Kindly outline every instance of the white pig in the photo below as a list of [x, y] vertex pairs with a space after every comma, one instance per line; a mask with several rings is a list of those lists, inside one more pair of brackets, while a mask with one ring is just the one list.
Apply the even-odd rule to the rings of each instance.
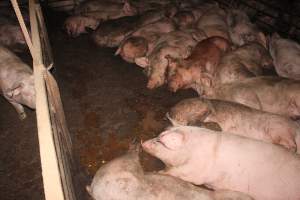
[[22, 120], [26, 118], [26, 114], [22, 105], [25, 105], [35, 110], [35, 96], [34, 79], [32, 71], [30, 67], [24, 63], [14, 54], [6, 48], [0, 45], [0, 87], [3, 95], [14, 107]]
[[114, 159], [103, 166], [96, 173], [90, 186], [87, 186], [87, 190], [92, 197], [96, 200], [184, 200], [251, 200], [252, 198], [242, 193], [226, 190], [214, 192], [200, 188], [171, 176], [159, 174], [154, 172], [144, 173], [141, 164], [140, 164], [138, 152], [130, 149], [127, 154]]
[[175, 24], [169, 19], [165, 18], [150, 24], [148, 24], [139, 28], [128, 36], [121, 44], [117, 50], [115, 54], [115, 55], [119, 55], [120, 54], [122, 58], [128, 62], [134, 62], [134, 58], [141, 57], [145, 56], [148, 51], [152, 51], [153, 48], [155, 43], [162, 34], [170, 32], [175, 30]]
[[300, 127], [297, 123], [286, 117], [254, 109], [238, 103], [212, 99], [194, 98], [190, 98], [179, 102], [173, 107], [167, 115], [173, 125], [192, 125], [198, 122], [203, 123], [216, 123], [220, 126], [222, 131], [228, 132], [247, 137], [260, 140], [271, 143], [281, 145], [294, 152], [297, 148], [297, 153], [300, 153]]
[[66, 30], [67, 34], [73, 37], [76, 37], [83, 33], [87, 33], [87, 28], [89, 28], [93, 30], [96, 30], [99, 24], [99, 21], [93, 18], [77, 15], [75, 16], [71, 16], [66, 19], [64, 23], [64, 29]]
[[[211, 99], [217, 99], [230, 101], [240, 103], [253, 108], [273, 113], [282, 115], [296, 119], [300, 117], [300, 81], [291, 80], [278, 77], [266, 76], [260, 76], [226, 84], [220, 85], [211, 88], [203, 86], [204, 96]], [[209, 85], [211, 81], [201, 81]]]
[[282, 38], [277, 34], [276, 33], [272, 35], [269, 45], [270, 53], [274, 61], [274, 65], [277, 73], [280, 76], [297, 80], [300, 80], [300, 45], [294, 41], [288, 39]]
[[163, 173], [177, 177], [197, 185], [203, 185], [216, 190], [225, 189], [243, 192], [250, 195], [257, 200], [296, 200], [300, 199], [300, 159], [299, 155], [292, 153], [281, 147], [275, 145], [225, 132], [222, 134], [212, 130], [188, 126], [180, 126], [168, 130], [162, 133], [156, 138], [146, 141], [142, 145], [144, 150], [154, 156], [160, 159], [165, 163], [167, 167]]

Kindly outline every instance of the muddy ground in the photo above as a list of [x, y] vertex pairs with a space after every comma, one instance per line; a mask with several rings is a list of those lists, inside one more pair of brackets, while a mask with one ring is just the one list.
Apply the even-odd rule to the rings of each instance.
[[[197, 95], [192, 91], [181, 91], [175, 94], [170, 92], [164, 87], [151, 91], [146, 88], [146, 78], [141, 69], [135, 65], [124, 62], [121, 58], [113, 55], [115, 49], [97, 47], [90, 39], [88, 34], [74, 39], [68, 38], [60, 28], [61, 20], [57, 17], [50, 22], [49, 34], [56, 65], [55, 75], [59, 84], [67, 121], [72, 138], [76, 163], [76, 173], [74, 177], [78, 199], [90, 199], [84, 190], [85, 184], [89, 183], [98, 168], [106, 162], [126, 152], [129, 143], [134, 139], [144, 140], [155, 136], [171, 124], [164, 117], [169, 108], [182, 99]], [[1, 200], [21, 200], [25, 199], [36, 200], [44, 199], [39, 154], [35, 112], [27, 109], [27, 120], [20, 121], [13, 107], [1, 97], [0, 102], [0, 136], [1, 140], [0, 151], [0, 194]], [[141, 157], [144, 168], [148, 171], [159, 169], [163, 167], [159, 161], [142, 153]]]

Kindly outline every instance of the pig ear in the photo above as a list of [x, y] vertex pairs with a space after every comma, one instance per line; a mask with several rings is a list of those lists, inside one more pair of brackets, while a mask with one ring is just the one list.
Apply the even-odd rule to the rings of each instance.
[[203, 73], [201, 77], [201, 82], [204, 86], [209, 87], [213, 86], [212, 85], [212, 79], [211, 75], [210, 75], [207, 73]]
[[162, 143], [168, 148], [172, 150], [175, 150], [181, 147], [183, 144], [184, 137], [182, 133], [176, 132], [169, 132], [159, 137], [160, 142]]
[[170, 117], [169, 113], [166, 113], [166, 116], [169, 121], [170, 121], [173, 126], [181, 126], [181, 124], [180, 124], [175, 120]]
[[138, 57], [140, 58], [135, 58], [135, 63], [139, 66], [143, 68], [145, 68], [149, 66], [149, 61], [147, 57]]
[[127, 1], [124, 2], [123, 10], [125, 14], [129, 15], [133, 15], [137, 14], [137, 9], [130, 5], [131, 4]]
[[114, 54], [116, 56], [120, 54], [121, 52], [121, 48], [120, 46]]

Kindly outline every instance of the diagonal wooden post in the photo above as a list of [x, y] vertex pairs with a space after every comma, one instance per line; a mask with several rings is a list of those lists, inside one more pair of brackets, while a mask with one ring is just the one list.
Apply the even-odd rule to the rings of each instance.
[[48, 103], [44, 77], [45, 73], [47, 72], [43, 62], [40, 37], [36, 11], [36, 4], [35, 0], [29, 0], [30, 21], [31, 29], [32, 40], [30, 40], [29, 35], [19, 8], [18, 4], [16, 0], [10, 0], [14, 8], [27, 43], [33, 58], [34, 80], [36, 95], [36, 110], [37, 122], [39, 145], [43, 180], [44, 192], [46, 200], [64, 200], [64, 194], [60, 174], [57, 156], [56, 152], [51, 124], [50, 119]]

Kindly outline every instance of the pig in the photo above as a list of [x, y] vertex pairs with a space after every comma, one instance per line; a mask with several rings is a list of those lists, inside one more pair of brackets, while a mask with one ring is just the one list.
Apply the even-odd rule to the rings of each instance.
[[78, 6], [75, 10], [75, 14], [93, 18], [101, 22], [102, 22], [119, 18], [126, 16], [131, 16], [136, 15], [138, 14], [137, 10], [133, 7], [132, 7], [128, 1], [124, 1], [124, 3], [120, 3], [108, 1], [90, 0], [85, 2], [84, 2]]
[[87, 33], [87, 29], [96, 30], [99, 24], [99, 21], [93, 18], [78, 15], [76, 16], [71, 16], [66, 19], [64, 23], [64, 29], [66, 30], [67, 34], [73, 37], [76, 37], [80, 35], [80, 34]]
[[183, 30], [187, 28], [195, 28], [196, 24], [201, 16], [207, 11], [213, 8], [217, 5], [208, 3], [202, 3], [199, 7], [199, 5], [195, 7], [186, 8], [183, 10], [181, 10], [175, 14], [173, 18], [172, 18], [179, 28], [179, 29], [183, 29]]
[[294, 41], [280, 37], [277, 33], [274, 33], [271, 38], [269, 43], [269, 47], [270, 53], [274, 61], [275, 70], [279, 76], [292, 79], [299, 80], [300, 80], [300, 45]]
[[217, 36], [219, 36], [224, 38], [230, 40], [229, 34], [228, 31], [228, 26], [226, 21], [226, 17], [227, 15], [226, 11], [219, 7], [220, 6], [215, 5], [215, 7], [210, 9], [203, 14], [198, 21], [196, 27], [204, 31], [208, 37]]
[[267, 41], [266, 37], [263, 32], [258, 29], [255, 24], [252, 24], [246, 13], [241, 10], [233, 9], [229, 11], [227, 18], [228, 28], [231, 41], [236, 45], [239, 46], [252, 42], [256, 42], [267, 48]]
[[215, 192], [200, 188], [174, 177], [166, 175], [163, 175], [153, 172], [144, 173], [139, 160], [139, 156], [137, 151], [131, 149], [127, 153], [120, 157], [116, 158], [102, 166], [96, 173], [90, 186], [87, 186], [88, 193], [96, 200], [136, 200], [140, 199], [147, 200], [183, 200], [181, 199], [190, 200], [251, 200], [251, 197], [243, 193], [226, 190], [222, 190]]
[[100, 24], [96, 31], [92, 33], [91, 39], [92, 37], [92, 39], [97, 45], [107, 47], [118, 47], [125, 38], [127, 36], [134, 31], [138, 23], [137, 22], [136, 18], [131, 16], [126, 16], [128, 17], [124, 17], [114, 20], [110, 20]]
[[216, 69], [215, 74], [211, 74], [214, 78], [215, 84], [223, 84], [241, 80], [251, 77], [259, 76], [263, 75], [263, 69], [272, 69], [273, 61], [268, 51], [260, 44], [255, 42], [251, 42], [244, 45], [240, 47], [233, 51], [229, 52], [222, 57]]
[[0, 22], [0, 45], [2, 45], [6, 47], [15, 52], [20, 52], [26, 49], [27, 45], [26, 44], [25, 38], [21, 29], [19, 25], [15, 24], [1, 24]]
[[164, 84], [166, 79], [166, 75], [168, 67], [168, 61], [167, 57], [181, 59], [187, 58], [190, 54], [194, 46], [200, 41], [206, 38], [205, 34], [202, 30], [198, 29], [188, 29], [184, 31], [180, 30], [170, 32], [165, 34], [160, 37], [154, 46], [153, 50], [149, 52], [145, 57], [136, 58], [135, 61], [136, 64], [146, 69], [148, 77], [148, 82], [147, 86], [150, 90], [158, 87]]
[[249, 195], [257, 200], [273, 200], [300, 199], [300, 185], [300, 159], [299, 155], [291, 152], [280, 146], [241, 136], [224, 132], [222, 133], [202, 128], [190, 126], [174, 127], [161, 133], [158, 137], [145, 141], [142, 145], [145, 151], [163, 161], [166, 165], [166, 169], [160, 173], [173, 176], [196, 185], [204, 185], [217, 191], [223, 189], [238, 191]]
[[145, 26], [145, 25], [153, 23], [165, 17], [166, 15], [165, 10], [161, 10], [157, 11], [156, 10], [154, 11], [150, 11], [138, 16], [139, 17], [133, 16], [128, 16], [113, 20], [110, 20], [106, 22], [100, 24], [96, 31], [92, 33], [92, 39], [96, 44], [100, 46], [111, 47], [118, 47], [124, 39], [128, 36], [133, 32], [141, 27]]
[[171, 109], [167, 116], [174, 126], [187, 125], [194, 125], [198, 122], [203, 123], [216, 123], [220, 126], [222, 131], [239, 135], [267, 142], [281, 145], [293, 152], [297, 151], [298, 155], [300, 152], [300, 126], [289, 118], [283, 116], [270, 113], [251, 108], [238, 103], [230, 102], [221, 100], [197, 98], [190, 98], [179, 102], [173, 107]]
[[162, 34], [170, 32], [175, 30], [175, 26], [174, 23], [169, 19], [165, 18], [150, 24], [141, 27], [134, 32], [129, 35], [121, 44], [119, 48], [117, 50], [115, 54], [115, 55], [119, 55], [120, 54], [123, 59], [128, 62], [133, 63], [135, 58], [142, 57], [146, 55], [147, 51], [152, 51], [154, 43], [155, 43], [160, 36]]
[[28, 106], [30, 108], [35, 109], [35, 96], [34, 79], [32, 71], [30, 67], [24, 63], [13, 53], [9, 50], [3, 46], [0, 46], [0, 85], [3, 96], [13, 105], [19, 115], [20, 119], [22, 120], [26, 118], [26, 114], [22, 105]]
[[[289, 117], [293, 119], [298, 119], [300, 116], [300, 81], [292, 80], [279, 77], [269, 76], [260, 76], [230, 83], [226, 84], [218, 85], [215, 87], [211, 87], [211, 82], [208, 80], [202, 82], [202, 89], [198, 90], [198, 94], [202, 95], [207, 98], [212, 99], [217, 99], [240, 103], [255, 109], [261, 110], [272, 113], [283, 115]], [[205, 79], [210, 79], [206, 77]]]
[[191, 54], [187, 59], [177, 61], [176, 59], [169, 58], [169, 70], [172, 73], [169, 73], [168, 82], [169, 89], [174, 92], [181, 88], [192, 88], [196, 84], [197, 84], [200, 79], [201, 73], [206, 72], [212, 74], [214, 73], [219, 62], [223, 54], [229, 50], [231, 46], [230, 42], [224, 38], [218, 36], [214, 36], [201, 41], [196, 45]]

